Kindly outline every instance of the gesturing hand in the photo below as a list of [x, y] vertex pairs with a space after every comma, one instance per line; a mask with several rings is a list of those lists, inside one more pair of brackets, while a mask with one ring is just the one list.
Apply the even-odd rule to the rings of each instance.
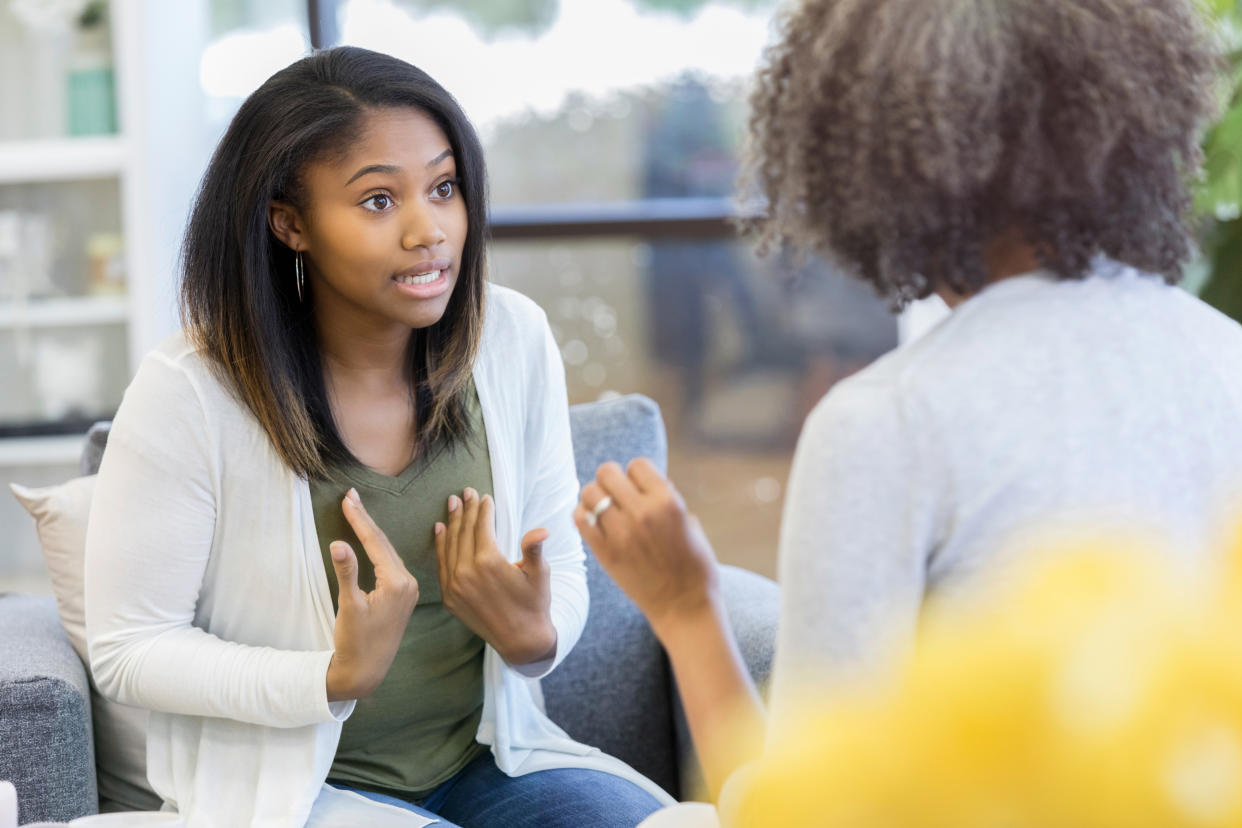
[[550, 571], [540, 549], [548, 534], [545, 529], [531, 530], [522, 540], [522, 560], [512, 564], [501, 554], [493, 530], [493, 502], [490, 496], [479, 497], [475, 490], [467, 488], [461, 497], [451, 496], [448, 503], [449, 515], [447, 526], [437, 522], [435, 540], [443, 603], [446, 609], [487, 642], [511, 665], [521, 665], [549, 658], [555, 653], [557, 635], [550, 616]]
[[[598, 469], [596, 479], [583, 487], [574, 515], [576, 525], [603, 568], [642, 611], [658, 636], [713, 605], [719, 588], [715, 555], [696, 517], [688, 514], [683, 499], [670, 482], [645, 458], [631, 462], [626, 472], [616, 463], [605, 463]], [[606, 495], [612, 501], [592, 526], [587, 517]]]
[[617, 463], [606, 463], [598, 468], [595, 480], [584, 486], [573, 519], [604, 569], [643, 612], [669, 656], [691, 735], [713, 798], [736, 767], [758, 755], [763, 743], [762, 707], [731, 629], [720, 591], [715, 555], [697, 519], [688, 513], [684, 501], [669, 481], [647, 459], [636, 459], [624, 472]]
[[335, 648], [327, 674], [328, 701], [362, 698], [373, 692], [383, 680], [391, 665], [411, 614], [419, 598], [419, 586], [385, 535], [367, 513], [355, 489], [351, 489], [342, 503], [344, 515], [360, 541], [374, 568], [375, 588], [367, 594], [358, 587], [358, 566], [355, 553], [347, 542], [335, 541], [331, 544], [331, 555], [339, 586], [338, 607], [334, 635]]

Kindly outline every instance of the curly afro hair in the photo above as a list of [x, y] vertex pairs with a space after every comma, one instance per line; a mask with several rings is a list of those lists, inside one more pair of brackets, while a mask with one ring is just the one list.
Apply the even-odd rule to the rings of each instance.
[[1085, 277], [1092, 259], [1102, 254], [1175, 282], [1192, 249], [1188, 180], [1200, 167], [1199, 134], [1215, 111], [1220, 62], [1206, 23], [1192, 0], [803, 0], [778, 18], [779, 38], [766, 52], [751, 99], [750, 138], [742, 190], [767, 200], [767, 214], [753, 222], [763, 250], [784, 244], [825, 255], [874, 286], [897, 309], [944, 286], [966, 296], [988, 283], [984, 252], [990, 240], [1015, 229], [1033, 246], [1043, 266], [1066, 279]]

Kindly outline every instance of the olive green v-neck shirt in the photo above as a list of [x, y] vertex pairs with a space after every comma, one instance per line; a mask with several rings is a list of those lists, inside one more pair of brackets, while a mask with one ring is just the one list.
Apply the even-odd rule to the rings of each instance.
[[388, 674], [372, 696], [359, 700], [352, 715], [345, 721], [329, 779], [409, 800], [421, 799], [487, 749], [474, 741], [483, 705], [483, 641], [442, 607], [434, 540], [434, 523], [447, 520], [447, 498], [471, 486], [481, 494], [492, 494], [492, 479], [484, 425], [474, 387], [469, 392], [471, 436], [463, 442], [420, 456], [395, 478], [360, 465], [330, 468], [331, 479], [310, 484], [315, 523], [335, 610], [338, 602], [338, 585], [328, 548], [332, 540], [348, 541], [358, 557], [360, 589], [374, 589], [374, 569], [341, 511], [341, 502], [350, 487], [356, 488], [365, 507], [419, 583], [420, 596]]

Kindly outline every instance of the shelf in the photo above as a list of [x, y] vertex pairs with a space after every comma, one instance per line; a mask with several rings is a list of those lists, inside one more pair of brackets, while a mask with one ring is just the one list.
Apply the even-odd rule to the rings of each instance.
[[85, 435], [70, 435], [68, 436], [12, 438], [0, 439], [0, 467], [72, 465], [77, 465], [82, 454], [85, 440]]
[[0, 330], [18, 327], [53, 327], [125, 323], [128, 317], [128, 297], [122, 296], [84, 297], [42, 300], [31, 300], [21, 305], [8, 301], [0, 301]]
[[0, 184], [36, 183], [112, 177], [121, 173], [125, 165], [125, 144], [118, 136], [102, 136], [13, 142], [0, 142]]

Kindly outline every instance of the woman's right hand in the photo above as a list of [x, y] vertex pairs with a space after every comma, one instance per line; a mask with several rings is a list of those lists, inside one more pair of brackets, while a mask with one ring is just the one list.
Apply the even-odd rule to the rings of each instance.
[[[720, 608], [717, 562], [711, 546], [697, 519], [689, 513], [681, 495], [648, 459], [633, 460], [626, 471], [613, 461], [600, 466], [595, 479], [584, 486], [574, 514], [575, 523], [601, 565], [645, 615], [655, 633], [668, 648], [667, 638]], [[591, 511], [607, 496], [611, 503], [595, 523], [590, 520]]]
[[342, 503], [343, 513], [356, 534], [374, 567], [375, 587], [369, 594], [358, 587], [358, 562], [354, 551], [347, 542], [335, 541], [329, 546], [338, 584], [338, 607], [334, 635], [334, 651], [327, 673], [327, 695], [329, 702], [367, 697], [378, 687], [390, 668], [410, 616], [419, 599], [419, 585], [416, 578], [409, 572], [389, 541], [363, 507], [356, 491], [352, 487]]

